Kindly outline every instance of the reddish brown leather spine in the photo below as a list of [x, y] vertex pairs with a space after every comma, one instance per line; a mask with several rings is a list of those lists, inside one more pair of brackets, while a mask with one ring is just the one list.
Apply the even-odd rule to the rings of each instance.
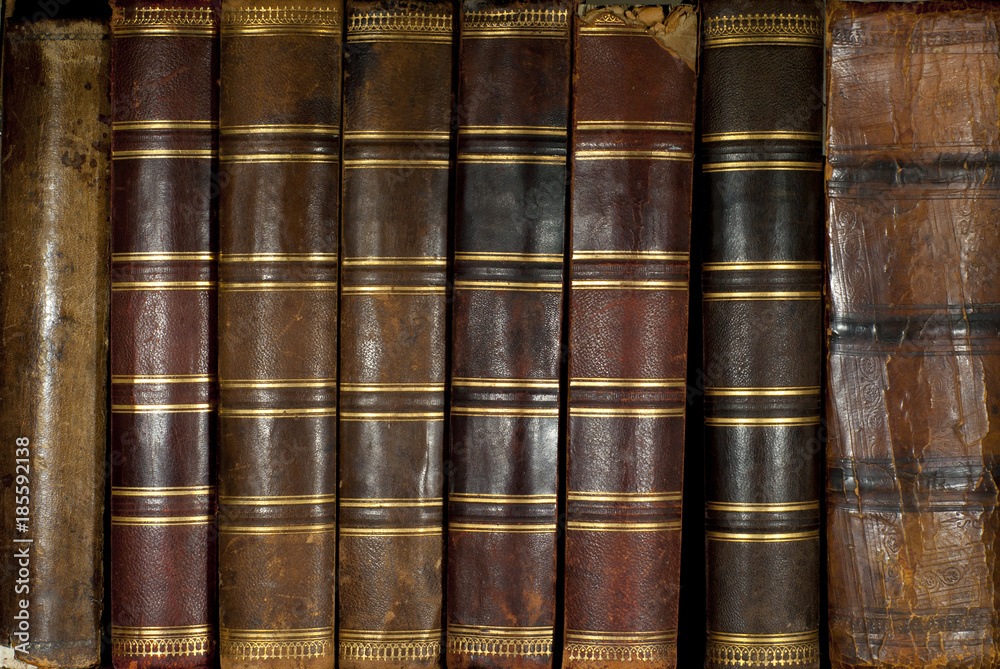
[[9, 23], [5, 36], [3, 74], [3, 158], [0, 176], [0, 319], [0, 468], [0, 566], [0, 642], [27, 664], [48, 667], [88, 667], [100, 664], [103, 569], [102, 562], [107, 402], [110, 105], [108, 28], [103, 22], [84, 20], [44, 20], [32, 23]]
[[112, 656], [115, 667], [210, 667], [214, 661], [216, 605], [215, 459], [216, 281], [217, 238], [213, 213], [216, 157], [218, 13], [208, 4], [141, 4], [116, 5], [112, 21], [113, 125], [111, 404], [112, 489], [111, 494]]
[[1000, 283], [998, 279], [1000, 192], [995, 166], [1000, 145], [998, 95], [1000, 6], [985, 2], [937, 4], [877, 4], [833, 3], [828, 7], [829, 84], [827, 188], [829, 237], [828, 551], [831, 665], [837, 667], [991, 667], [1000, 662], [996, 557], [998, 414], [1000, 410]]
[[570, 288], [569, 293], [569, 363], [564, 668], [675, 667], [679, 583], [691, 209], [698, 21], [696, 8], [685, 6], [665, 17], [662, 7], [595, 9], [575, 22]]
[[219, 541], [220, 657], [223, 668], [333, 669], [334, 632], [336, 509], [336, 382], [342, 2], [313, 2], [261, 6], [247, 0], [227, 0], [222, 6], [220, 72], [220, 169], [219, 362], [220, 410]]
[[449, 500], [447, 662], [449, 667], [549, 667], [552, 663], [555, 614], [560, 350], [566, 199], [566, 154], [570, 68], [569, 2], [486, 2], [465, 0], [460, 33], [453, 341], [450, 448], [452, 471]]
[[344, 103], [340, 413], [339, 586], [338, 646], [340, 667], [439, 667], [443, 648], [444, 479], [444, 435], [449, 185], [453, 31], [451, 3], [401, 0], [351, 1], [347, 4]]

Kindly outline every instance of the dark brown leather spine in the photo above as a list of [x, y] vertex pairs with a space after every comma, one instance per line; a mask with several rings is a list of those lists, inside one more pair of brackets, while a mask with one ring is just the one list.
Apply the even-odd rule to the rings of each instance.
[[832, 3], [828, 9], [829, 84], [827, 194], [829, 235], [828, 549], [831, 663], [833, 667], [994, 667], [1000, 662], [996, 558], [997, 467], [1000, 402], [1000, 285], [998, 281], [1000, 186], [995, 168], [1000, 150], [998, 31], [1000, 8], [993, 2], [912, 5]]
[[568, 100], [570, 76], [570, 2], [490, 2], [467, 0], [462, 5], [459, 59], [459, 82], [450, 450], [452, 467], [449, 498], [447, 663], [452, 669], [503, 667], [551, 667], [555, 614], [561, 322], [566, 201]]
[[216, 154], [218, 13], [208, 4], [144, 4], [117, 5], [112, 21], [112, 152], [111, 414], [112, 489], [111, 497], [112, 659], [118, 669], [212, 666], [215, 654], [216, 585], [215, 475], [216, 268], [217, 240], [213, 214]]
[[818, 434], [822, 364], [822, 279], [820, 245], [822, 201], [822, 3], [815, 0], [706, 0], [702, 6], [702, 120], [700, 146], [707, 239], [703, 260], [703, 297], [706, 453], [707, 665], [710, 669], [768, 667], [819, 667], [820, 572], [820, 444]]
[[222, 2], [220, 120], [219, 406], [220, 436], [219, 512], [220, 656], [223, 669], [332, 669], [335, 661], [334, 631], [336, 512], [336, 381], [342, 6], [341, 1], [261, 5], [245, 0]]
[[595, 9], [576, 20], [573, 109], [571, 243], [569, 306], [569, 361], [564, 668], [582, 669], [675, 667], [678, 607], [691, 212], [698, 25], [697, 10], [686, 5], [665, 16], [662, 7]]
[[340, 413], [339, 586], [338, 646], [340, 668], [435, 667], [441, 664], [443, 643], [444, 491], [444, 436], [449, 186], [453, 28], [451, 3], [402, 0], [351, 1], [347, 2], [344, 104]]
[[46, 20], [8, 24], [4, 43], [2, 200], [0, 204], [0, 431], [0, 512], [1, 516], [0, 639], [28, 664], [47, 667], [90, 667], [100, 664], [103, 569], [102, 562], [107, 404], [110, 104], [108, 28], [103, 22], [84, 20]]

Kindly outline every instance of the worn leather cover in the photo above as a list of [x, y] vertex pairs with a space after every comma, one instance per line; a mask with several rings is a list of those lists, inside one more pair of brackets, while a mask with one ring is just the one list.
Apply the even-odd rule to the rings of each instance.
[[671, 667], [676, 666], [688, 301], [698, 22], [697, 9], [685, 5], [665, 16], [662, 7], [594, 9], [575, 20], [571, 205], [571, 244], [569, 306], [569, 372], [566, 534], [564, 668]]
[[216, 280], [217, 238], [212, 210], [216, 193], [217, 67], [218, 12], [207, 4], [140, 4], [116, 5], [112, 21], [112, 175], [111, 426], [112, 482], [111, 499], [112, 657], [116, 667], [211, 667], [215, 656], [216, 582], [215, 482]]
[[440, 666], [443, 646], [444, 497], [444, 441], [448, 231], [452, 90], [453, 8], [450, 2], [414, 2], [407, 0], [348, 1], [347, 5], [344, 104], [340, 414], [339, 585], [338, 650], [340, 668]]
[[1000, 189], [994, 167], [998, 150], [999, 7], [992, 2], [914, 5], [831, 4], [828, 10], [829, 57], [828, 168], [829, 281], [828, 510], [830, 655], [833, 667], [994, 667], [998, 662], [996, 531], [998, 430], [996, 420], [1000, 390], [1000, 283], [998, 279]]
[[260, 5], [244, 0], [228, 0], [222, 4], [220, 120], [219, 407], [220, 437], [219, 490], [219, 595], [220, 657], [223, 668], [333, 669], [335, 659], [334, 631], [336, 512], [336, 387], [340, 121], [343, 9], [341, 1]]
[[706, 0], [702, 7], [702, 119], [700, 145], [704, 189], [702, 199], [707, 237], [703, 260], [703, 296], [706, 456], [707, 667], [818, 667], [821, 572], [819, 478], [822, 447], [819, 437], [823, 315], [821, 255], [822, 178], [823, 160], [821, 151], [823, 26], [822, 3], [814, 0]]
[[4, 43], [2, 201], [0, 205], [0, 430], [0, 510], [2, 559], [0, 577], [0, 644], [20, 648], [16, 657], [32, 665], [51, 667], [91, 667], [100, 663], [103, 586], [102, 561], [107, 403], [110, 106], [108, 28], [104, 22], [84, 20], [47, 20], [8, 24]]
[[564, 238], [566, 234], [567, 133], [570, 73], [570, 2], [487, 2], [467, 0], [462, 5], [459, 57], [453, 340], [452, 350], [447, 612], [447, 661], [449, 668], [548, 667], [552, 665], [555, 615], [560, 376]]

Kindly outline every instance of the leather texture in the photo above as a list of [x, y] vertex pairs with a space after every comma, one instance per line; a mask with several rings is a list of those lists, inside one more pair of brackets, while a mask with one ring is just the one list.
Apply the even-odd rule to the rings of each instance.
[[215, 215], [217, 138], [218, 10], [207, 3], [163, 4], [138, 3], [115, 6], [112, 21], [112, 175], [111, 424], [112, 486], [111, 495], [112, 659], [118, 669], [212, 667], [216, 651], [216, 381], [216, 278], [218, 246]]
[[412, 2], [408, 0], [348, 1], [344, 71], [342, 269], [339, 408], [339, 586], [338, 651], [340, 668], [387, 667], [439, 667], [443, 659], [444, 481], [447, 285], [451, 147], [453, 8], [450, 2]]
[[219, 421], [220, 425], [219, 521], [219, 594], [220, 658], [223, 669], [332, 669], [335, 662], [334, 631], [336, 515], [336, 379], [341, 77], [343, 3], [313, 2], [265, 5], [236, 0], [222, 4], [220, 71]]
[[[48, 667], [92, 667], [100, 663], [103, 586], [103, 538], [107, 389], [110, 119], [108, 26], [104, 22], [84, 20], [45, 20], [6, 25], [3, 72], [3, 160], [0, 169], [0, 292], [0, 432], [2, 436], [0, 492], [2, 564], [0, 604], [0, 637], [6, 646], [26, 645], [15, 657], [32, 665]], [[15, 523], [26, 515], [24, 531]]]
[[821, 575], [820, 518], [820, 424], [823, 314], [821, 264], [823, 3], [812, 0], [707, 0], [703, 4], [701, 71], [702, 115], [700, 145], [706, 244], [702, 260], [705, 394], [706, 484], [706, 571], [707, 611], [706, 665], [709, 669], [767, 667], [818, 667]]
[[1000, 187], [993, 166], [998, 149], [999, 7], [993, 2], [922, 5], [831, 3], [826, 16], [830, 54], [828, 129], [829, 323], [827, 492], [830, 646], [832, 667], [994, 667], [999, 663], [995, 556], [998, 383], [1000, 376], [997, 262]]
[[447, 665], [452, 668], [539, 668], [552, 666], [555, 616], [560, 377], [564, 238], [566, 234], [567, 135], [570, 73], [570, 2], [485, 2], [464, 1], [460, 27], [451, 406], [447, 611]]
[[676, 667], [687, 337], [698, 20], [697, 9], [685, 5], [665, 16], [662, 7], [595, 9], [575, 20], [571, 202], [566, 525], [564, 666], [568, 669], [671, 668]]

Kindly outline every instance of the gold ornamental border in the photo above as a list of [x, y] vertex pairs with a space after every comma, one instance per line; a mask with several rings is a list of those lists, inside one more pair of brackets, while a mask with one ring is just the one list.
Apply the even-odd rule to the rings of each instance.
[[737, 15], [710, 17], [705, 21], [704, 48], [735, 46], [778, 45], [805, 46], [823, 46], [823, 24], [820, 17], [797, 14], [772, 14]]

